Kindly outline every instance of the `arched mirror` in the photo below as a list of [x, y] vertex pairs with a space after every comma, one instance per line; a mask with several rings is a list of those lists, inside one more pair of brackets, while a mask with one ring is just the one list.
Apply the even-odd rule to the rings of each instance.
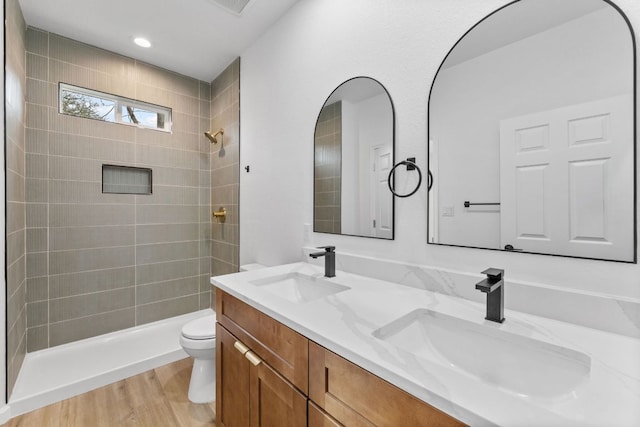
[[450, 51], [438, 70], [429, 98], [429, 168], [435, 180], [429, 195], [428, 243], [630, 262], [636, 262], [635, 163], [635, 43], [632, 29], [623, 13], [612, 2], [601, 0], [518, 0], [510, 3], [487, 17], [466, 33]]
[[357, 77], [346, 81], [337, 87], [326, 100], [317, 118], [314, 137], [314, 231], [318, 232], [387, 239], [394, 239], [394, 201], [387, 185], [387, 177], [394, 163], [394, 125], [395, 121], [393, 104], [387, 91], [377, 80], [367, 77]]

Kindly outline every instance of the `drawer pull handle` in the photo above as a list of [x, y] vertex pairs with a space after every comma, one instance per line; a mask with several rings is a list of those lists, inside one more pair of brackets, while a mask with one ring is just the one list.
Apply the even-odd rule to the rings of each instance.
[[236, 341], [234, 344], [234, 346], [238, 351], [244, 355], [248, 352], [249, 352], [249, 348], [241, 342], [240, 341]]
[[245, 356], [254, 366], [258, 366], [262, 361], [254, 352], [248, 351], [245, 355]]

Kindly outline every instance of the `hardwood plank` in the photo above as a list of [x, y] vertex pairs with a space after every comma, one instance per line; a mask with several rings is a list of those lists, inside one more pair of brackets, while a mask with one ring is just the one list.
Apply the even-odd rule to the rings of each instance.
[[48, 406], [14, 418], [1, 427], [110, 427], [115, 426], [138, 427], [147, 426], [160, 427], [165, 426], [170, 427], [215, 426], [215, 402], [207, 404], [194, 404], [188, 401], [187, 395], [193, 361], [190, 357], [161, 367]]

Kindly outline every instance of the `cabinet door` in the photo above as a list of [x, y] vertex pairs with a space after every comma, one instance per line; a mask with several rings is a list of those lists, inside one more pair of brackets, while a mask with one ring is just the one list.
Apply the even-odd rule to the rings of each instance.
[[463, 426], [464, 424], [354, 364], [312, 342], [309, 342], [309, 398], [327, 413], [345, 426], [369, 426], [373, 425], [381, 427]]
[[268, 365], [255, 356], [249, 359], [252, 365], [250, 376], [250, 418], [252, 427], [307, 427], [307, 398], [302, 394], [291, 384]]
[[305, 394], [308, 390], [308, 339], [274, 319], [245, 303], [217, 288], [216, 299], [216, 312], [218, 322], [245, 344], [262, 359]]
[[250, 365], [243, 353], [234, 348], [237, 339], [219, 324], [216, 324], [216, 425], [220, 427], [249, 427]]

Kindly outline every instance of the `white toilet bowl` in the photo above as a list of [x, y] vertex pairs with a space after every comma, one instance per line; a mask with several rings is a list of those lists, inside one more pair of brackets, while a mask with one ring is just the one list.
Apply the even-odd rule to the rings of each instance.
[[215, 313], [191, 321], [184, 325], [181, 332], [180, 342], [185, 352], [194, 358], [194, 362], [190, 382], [188, 397], [191, 402], [196, 403], [206, 403], [214, 401], [216, 396], [215, 371], [215, 346], [216, 342], [215, 329], [216, 318]]

